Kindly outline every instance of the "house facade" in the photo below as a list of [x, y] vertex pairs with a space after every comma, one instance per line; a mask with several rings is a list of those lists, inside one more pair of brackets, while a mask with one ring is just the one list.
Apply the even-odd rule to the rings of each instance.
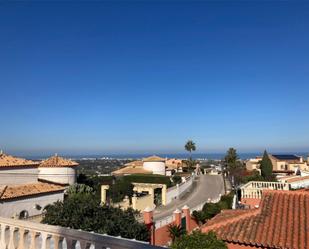
[[17, 218], [24, 219], [42, 214], [43, 210], [46, 206], [64, 198], [64, 192], [68, 185], [76, 183], [76, 169], [77, 163], [63, 158], [56, 155], [42, 162], [36, 162], [11, 156], [1, 152], [0, 157], [0, 216], [7, 218]]
[[304, 170], [308, 171], [309, 169], [309, 167], [306, 161], [303, 160], [303, 157], [295, 155], [285, 154], [279, 154], [281, 155], [273, 154], [268, 154], [273, 166], [273, 171], [279, 171], [277, 172], [284, 171], [292, 171], [296, 172], [298, 170]]

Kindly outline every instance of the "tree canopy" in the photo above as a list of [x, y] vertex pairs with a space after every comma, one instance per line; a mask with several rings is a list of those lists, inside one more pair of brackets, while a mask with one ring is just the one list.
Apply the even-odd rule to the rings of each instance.
[[244, 166], [240, 160], [238, 155], [236, 149], [232, 148], [229, 148], [224, 159], [224, 163], [225, 163], [228, 174], [232, 183], [238, 185], [241, 181], [242, 176], [241, 176], [243, 169], [244, 171]]
[[191, 155], [192, 151], [195, 151], [196, 150], [196, 146], [194, 142], [192, 140], [188, 140], [186, 144], [185, 143], [185, 148], [189, 153], [190, 151], [190, 158], [191, 160]]
[[70, 194], [63, 202], [59, 201], [51, 205], [48, 205], [45, 209], [45, 214], [42, 223], [53, 225], [57, 225], [65, 227], [69, 227], [75, 229], [79, 229], [87, 231], [92, 231], [103, 234], [105, 233], [114, 236], [120, 236], [127, 238], [148, 241], [149, 239], [149, 233], [145, 224], [140, 223], [135, 219], [136, 211], [129, 209], [124, 211], [119, 208], [115, 208], [106, 206], [101, 206], [99, 201], [95, 198], [93, 194], [85, 193], [81, 193], [77, 194]]
[[223, 195], [218, 203], [205, 203], [201, 211], [193, 211], [192, 215], [198, 224], [201, 225], [205, 223], [208, 220], [212, 218], [216, 215], [221, 212], [222, 209], [231, 209], [232, 207], [233, 200], [234, 194], [232, 191], [231, 193], [227, 195]]
[[261, 175], [266, 179], [268, 179], [272, 177], [272, 172], [273, 168], [271, 160], [270, 160], [267, 152], [265, 149], [263, 156], [263, 157], [260, 163]]
[[168, 227], [169, 234], [172, 239], [173, 243], [176, 239], [178, 239], [182, 236], [186, 234], [186, 229], [180, 225], [176, 225], [172, 223]]
[[185, 235], [175, 240], [171, 247], [171, 249], [227, 249], [227, 247], [225, 243], [221, 240], [219, 240], [214, 232], [204, 233], [199, 232], [201, 231], [193, 231], [193, 233], [189, 235]]
[[239, 157], [237, 153], [236, 149], [232, 148], [228, 148], [230, 149], [228, 150], [224, 159], [225, 162], [227, 167], [229, 170], [234, 169], [234, 168], [239, 167], [239, 162], [238, 164]]
[[93, 193], [94, 193], [94, 191], [92, 187], [88, 186], [89, 185], [74, 183], [76, 184], [74, 184], [70, 186], [69, 187], [66, 192], [66, 194], [70, 195], [75, 194]]

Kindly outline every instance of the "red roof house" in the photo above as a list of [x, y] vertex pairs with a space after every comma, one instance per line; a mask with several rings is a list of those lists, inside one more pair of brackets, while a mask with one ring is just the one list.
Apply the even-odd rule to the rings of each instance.
[[212, 230], [216, 232], [218, 237], [227, 242], [229, 248], [246, 248], [301, 249], [309, 248], [309, 191], [264, 191], [262, 199], [259, 208], [247, 210], [226, 210], [215, 217], [202, 227], [202, 231], [205, 232]]

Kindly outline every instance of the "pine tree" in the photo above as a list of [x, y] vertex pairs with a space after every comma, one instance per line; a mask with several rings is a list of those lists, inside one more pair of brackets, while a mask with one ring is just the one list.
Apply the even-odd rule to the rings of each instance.
[[265, 149], [263, 157], [260, 164], [261, 174], [265, 179], [267, 179], [271, 177], [272, 175], [273, 166], [271, 161], [266, 150]]

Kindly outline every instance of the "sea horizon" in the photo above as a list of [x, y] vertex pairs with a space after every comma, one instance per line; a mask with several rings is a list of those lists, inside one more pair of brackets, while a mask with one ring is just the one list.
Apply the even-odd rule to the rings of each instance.
[[[68, 154], [64, 153], [58, 155], [75, 160], [96, 159], [122, 159], [120, 160], [128, 159], [141, 159], [150, 156], [154, 155], [159, 156], [165, 158], [173, 158], [184, 159], [190, 156], [188, 153], [130, 153], [114, 153], [90, 154], [92, 153], [86, 154]], [[211, 160], [219, 160], [223, 159], [226, 153], [192, 153], [192, 159]], [[239, 158], [243, 160], [256, 157], [258, 156], [262, 156], [263, 152], [249, 152], [245, 153], [238, 153]], [[303, 152], [271, 152], [271, 154], [294, 154], [300, 156], [307, 157], [309, 153]], [[25, 156], [27, 159], [36, 160], [47, 159], [51, 155], [43, 155]]]

